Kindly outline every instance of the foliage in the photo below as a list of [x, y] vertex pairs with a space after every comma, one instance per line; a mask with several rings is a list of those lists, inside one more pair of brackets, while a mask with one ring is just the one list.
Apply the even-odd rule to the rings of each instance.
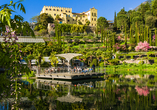
[[117, 15], [117, 27], [121, 29], [123, 32], [124, 26], [125, 28], [125, 23], [129, 23], [128, 22], [127, 12], [123, 9], [125, 8], [121, 9], [121, 10]]
[[149, 42], [148, 44], [145, 40], [142, 44], [142, 42], [138, 43], [138, 44], [135, 48], [136, 51], [148, 51], [149, 47], [150, 49]]
[[109, 25], [106, 18], [102, 17], [99, 17], [97, 21], [99, 23], [97, 24], [99, 28], [103, 29], [109, 26]]
[[[37, 19], [37, 24], [34, 30], [38, 31], [42, 29], [47, 29], [48, 23], [53, 23], [54, 21], [54, 20], [51, 15], [47, 15], [46, 13], [44, 13], [40, 14], [38, 17], [37, 15], [35, 19]], [[35, 17], [31, 18], [34, 19], [34, 18]]]
[[39, 33], [41, 34], [39, 35], [46, 35], [48, 33], [47, 29], [40, 29]]
[[22, 77], [29, 77], [27, 78], [31, 77], [35, 77], [35, 75], [34, 71], [32, 71], [28, 73], [23, 75]]
[[55, 67], [56, 67], [58, 63], [58, 59], [55, 55], [55, 53], [51, 53], [51, 54], [50, 58], [49, 58], [52, 66]]
[[149, 16], [147, 17], [146, 18], [146, 25], [150, 27], [148, 28], [153, 28], [155, 26], [156, 18], [153, 16]]
[[119, 60], [117, 59], [112, 59], [107, 61], [110, 63], [108, 64], [113, 65], [118, 65], [119, 64]]
[[96, 66], [98, 66], [98, 62], [97, 59], [93, 59], [91, 63], [90, 62], [90, 66], [91, 68], [93, 64]]

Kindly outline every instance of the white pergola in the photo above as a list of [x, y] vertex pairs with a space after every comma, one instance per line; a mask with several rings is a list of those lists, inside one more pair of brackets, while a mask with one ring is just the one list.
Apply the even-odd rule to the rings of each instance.
[[82, 54], [72, 53], [67, 53], [63, 54], [57, 54], [54, 56], [60, 57], [64, 57], [68, 62], [68, 72], [69, 70], [69, 65], [70, 67], [69, 61], [73, 58], [78, 56], [82, 56]]

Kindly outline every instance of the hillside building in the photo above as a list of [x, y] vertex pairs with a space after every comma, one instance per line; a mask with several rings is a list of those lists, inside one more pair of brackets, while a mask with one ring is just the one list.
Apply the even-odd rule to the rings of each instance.
[[86, 21], [89, 20], [90, 22], [89, 26], [96, 26], [97, 24], [97, 9], [94, 8], [94, 7], [89, 10], [85, 12], [79, 13], [74, 13], [72, 12], [72, 8], [59, 7], [45, 6], [44, 6], [41, 12], [40, 13], [40, 14], [45, 13], [49, 14], [48, 15], [50, 14], [55, 20], [57, 15], [59, 16], [59, 23], [74, 24], [78, 24], [78, 21], [82, 22], [82, 24], [86, 24]]

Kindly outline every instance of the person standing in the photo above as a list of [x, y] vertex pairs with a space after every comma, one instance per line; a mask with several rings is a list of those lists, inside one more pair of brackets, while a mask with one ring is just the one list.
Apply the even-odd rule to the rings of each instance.
[[93, 72], [95, 72], [95, 64], [93, 64], [92, 67]]

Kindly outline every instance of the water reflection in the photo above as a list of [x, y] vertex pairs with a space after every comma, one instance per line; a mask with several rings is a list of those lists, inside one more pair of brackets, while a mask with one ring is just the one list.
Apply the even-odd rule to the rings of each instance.
[[[74, 109], [78, 110], [82, 109], [83, 110], [88, 110], [92, 109], [99, 110], [109, 109], [118, 110], [127, 110], [142, 109], [140, 110], [146, 109], [150, 110], [151, 109], [156, 109], [157, 107], [157, 92], [155, 87], [139, 86], [141, 85], [135, 86], [133, 86], [125, 84], [120, 84], [116, 81], [112, 79], [105, 80], [103, 79], [79, 80], [72, 81], [54, 80], [37, 79], [33, 81], [30, 81], [29, 79], [29, 83], [25, 81], [19, 81], [19, 83], [23, 83], [21, 87], [21, 92], [17, 108], [22, 110], [26, 109], [31, 110], [74, 110]], [[15, 105], [14, 99], [16, 98], [9, 95], [7, 98], [2, 98], [1, 101], [0, 106], [0, 110], [8, 110], [13, 109], [12, 105]]]

